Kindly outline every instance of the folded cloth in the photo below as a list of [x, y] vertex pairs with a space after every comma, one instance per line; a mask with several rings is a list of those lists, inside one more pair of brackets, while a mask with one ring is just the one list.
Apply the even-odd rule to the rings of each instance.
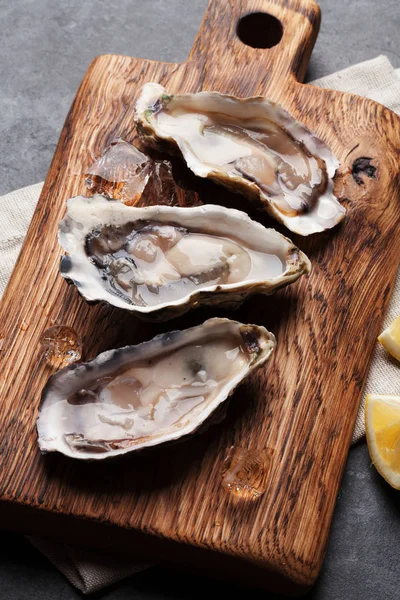
[[[149, 565], [135, 564], [121, 557], [115, 558], [103, 553], [84, 550], [31, 538], [31, 542], [44, 553], [72, 584], [85, 593], [90, 593], [116, 582], [147, 567]], [[313, 82], [313, 85], [361, 95], [377, 101], [400, 114], [400, 69], [394, 70], [386, 56], [380, 56], [375, 59], [359, 64]], [[43, 184], [41, 183], [7, 194], [0, 199], [1, 228], [0, 235], [0, 297], [4, 290], [20, 249]], [[400, 369], [387, 355], [381, 346], [377, 344], [373, 357], [364, 395], [358, 415], [352, 440], [353, 444], [365, 435], [364, 418], [365, 393], [400, 393]], [[400, 270], [385, 319], [385, 328], [400, 312]]]
[[84, 593], [92, 593], [148, 568], [150, 565], [142, 563], [133, 563], [122, 556], [118, 556], [102, 551], [83, 549], [55, 543], [40, 539], [28, 537], [29, 541], [47, 557], [69, 580], [74, 586]]

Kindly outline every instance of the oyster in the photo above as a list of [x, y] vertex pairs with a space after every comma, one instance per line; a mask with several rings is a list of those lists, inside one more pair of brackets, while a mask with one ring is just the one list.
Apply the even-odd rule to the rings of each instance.
[[265, 228], [240, 211], [212, 205], [187, 208], [164, 206], [152, 206], [134, 209], [118, 201], [97, 195], [90, 198], [76, 197], [68, 200], [68, 211], [59, 228], [59, 243], [68, 254], [62, 258], [60, 269], [62, 275], [73, 282], [86, 299], [92, 301], [102, 300], [140, 315], [165, 319], [182, 313], [199, 304], [237, 304], [250, 294], [257, 292], [267, 293], [294, 281], [302, 274], [310, 271], [309, 259], [294, 246], [292, 242], [274, 230]]
[[136, 120], [141, 136], [147, 144], [157, 146], [165, 144], [178, 147], [191, 170], [198, 176], [209, 178], [247, 196], [292, 231], [302, 235], [307, 235], [332, 228], [345, 216], [345, 210], [333, 194], [333, 177], [339, 163], [327, 146], [304, 126], [277, 104], [261, 97], [241, 99], [213, 92], [202, 92], [194, 94], [168, 95], [161, 85], [149, 82], [143, 88], [136, 104]]
[[53, 375], [49, 380], [43, 392], [37, 424], [39, 445], [42, 452], [58, 451], [68, 456], [85, 459], [99, 459], [118, 455], [180, 438], [195, 431], [207, 418], [233, 391], [249, 373], [267, 361], [276, 344], [274, 336], [263, 327], [242, 324], [232, 320], [214, 318], [197, 327], [181, 331], [175, 331], [160, 335], [148, 342], [102, 353], [90, 362], [66, 367]]

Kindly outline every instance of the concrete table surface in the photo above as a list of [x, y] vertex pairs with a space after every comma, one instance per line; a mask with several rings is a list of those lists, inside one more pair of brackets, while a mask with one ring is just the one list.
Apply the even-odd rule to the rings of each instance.
[[[63, 0], [0, 0], [1, 45], [0, 76], [0, 194], [43, 180], [50, 163], [63, 122], [79, 84], [92, 58], [101, 53], [115, 53], [168, 61], [183, 61], [188, 54], [206, 8], [206, 0]], [[371, 464], [365, 442], [351, 449], [335, 514], [325, 563], [320, 577], [309, 597], [315, 600], [394, 600], [400, 597], [400, 492], [395, 492], [378, 476]], [[307, 75], [310, 80], [385, 53], [395, 67], [400, 67], [400, 49], [398, 45], [400, 26], [400, 4], [395, 0], [321, 0], [322, 26]], [[0, 559], [0, 597], [5, 600], [52, 600], [56, 598], [71, 600], [83, 597], [23, 537], [1, 532]], [[267, 594], [234, 588], [207, 579], [155, 567], [94, 596], [102, 600], [151, 599], [182, 599], [198, 597], [215, 597], [241, 591], [244, 597], [254, 594], [262, 598], [273, 598]]]

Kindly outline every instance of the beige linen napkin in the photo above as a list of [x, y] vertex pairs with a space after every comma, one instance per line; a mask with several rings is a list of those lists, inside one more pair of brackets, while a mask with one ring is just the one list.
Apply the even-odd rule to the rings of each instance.
[[[44, 541], [31, 539], [32, 543], [41, 550], [70, 581], [74, 585], [85, 593], [91, 593], [147, 567], [145, 565], [134, 564], [122, 558], [116, 559], [104, 553], [90, 552]], [[394, 70], [386, 56], [379, 56], [378, 58], [362, 63], [313, 82], [313, 85], [362, 95], [379, 102], [400, 114], [400, 69]], [[17, 257], [43, 184], [37, 184], [8, 194], [0, 199], [1, 226], [0, 231], [0, 297], [3, 292]], [[400, 367], [392, 361], [378, 343], [374, 353], [363, 399], [360, 408], [353, 436], [353, 443], [362, 438], [365, 433], [363, 418], [365, 394], [372, 392], [387, 394], [400, 392]], [[400, 271], [385, 319], [385, 327], [400, 313]]]

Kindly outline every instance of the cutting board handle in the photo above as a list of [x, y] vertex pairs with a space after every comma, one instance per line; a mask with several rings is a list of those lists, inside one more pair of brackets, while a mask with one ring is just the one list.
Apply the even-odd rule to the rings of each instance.
[[[237, 78], [249, 81], [257, 80], [262, 94], [264, 87], [270, 87], [272, 79], [275, 83], [293, 77], [299, 81], [303, 81], [314, 44], [318, 34], [320, 22], [320, 8], [314, 0], [211, 0], [208, 7], [189, 58], [190, 63], [203, 71], [203, 89], [217, 89], [222, 71], [230, 71], [232, 82], [235, 77], [236, 83], [232, 86], [239, 92], [244, 92], [237, 82]], [[243, 72], [243, 68], [252, 71], [252, 76]]]

